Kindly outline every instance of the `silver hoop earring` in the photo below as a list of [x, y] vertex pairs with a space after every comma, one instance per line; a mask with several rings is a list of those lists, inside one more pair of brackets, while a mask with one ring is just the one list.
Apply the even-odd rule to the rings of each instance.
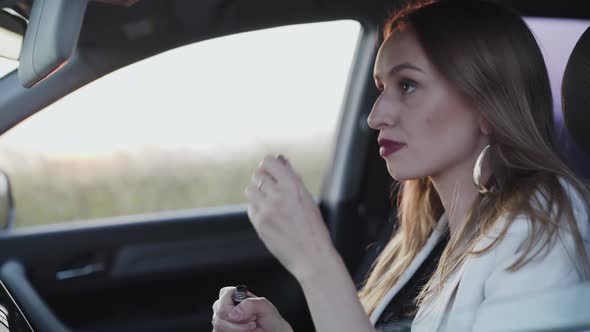
[[473, 174], [473, 180], [475, 185], [478, 189], [481, 194], [486, 194], [490, 192], [492, 192], [485, 187], [485, 186], [481, 184], [482, 162], [488, 150], [491, 146], [487, 145], [481, 152], [478, 157], [474, 167]]

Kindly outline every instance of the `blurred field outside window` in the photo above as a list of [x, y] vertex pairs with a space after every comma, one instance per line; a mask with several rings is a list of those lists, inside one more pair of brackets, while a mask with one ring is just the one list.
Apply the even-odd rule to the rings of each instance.
[[185, 209], [215, 207], [245, 203], [244, 190], [259, 162], [267, 154], [283, 154], [290, 160], [312, 194], [318, 195], [332, 154], [342, 100], [360, 28], [356, 21], [336, 21], [281, 27], [227, 36], [177, 48], [118, 70], [66, 96], [12, 129], [0, 138], [0, 167], [10, 175], [15, 197], [17, 227]]

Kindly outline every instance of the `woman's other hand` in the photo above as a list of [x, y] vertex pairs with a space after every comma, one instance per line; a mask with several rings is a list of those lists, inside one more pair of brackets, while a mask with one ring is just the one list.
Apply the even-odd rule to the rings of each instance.
[[239, 305], [235, 306], [232, 297], [237, 287], [225, 287], [220, 290], [219, 298], [213, 305], [213, 317], [212, 322], [213, 328], [213, 332], [293, 332], [291, 326], [284, 320], [274, 305], [265, 298], [256, 296], [250, 293], [250, 297], [242, 301]]
[[288, 161], [282, 156], [275, 157], [267, 156], [261, 162], [245, 192], [249, 202], [248, 209], [248, 215], [256, 231], [270, 252], [299, 280], [317, 272], [326, 263], [326, 259], [332, 259], [336, 253], [319, 209], [311, 194], [307, 191], [301, 178], [296, 174]]

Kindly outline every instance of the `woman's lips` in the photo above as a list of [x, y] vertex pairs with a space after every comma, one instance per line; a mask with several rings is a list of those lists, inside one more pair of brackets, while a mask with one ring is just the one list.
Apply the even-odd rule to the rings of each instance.
[[405, 144], [396, 141], [381, 139], [383, 140], [379, 140], [380, 149], [379, 150], [380, 155], [384, 158], [396, 152], [405, 146]]

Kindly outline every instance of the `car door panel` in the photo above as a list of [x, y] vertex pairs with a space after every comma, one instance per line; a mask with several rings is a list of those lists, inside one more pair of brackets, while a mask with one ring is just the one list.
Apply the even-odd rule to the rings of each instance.
[[192, 217], [184, 215], [166, 220], [141, 220], [119, 223], [63, 228], [17, 231], [0, 237], [3, 249], [0, 255], [2, 261], [12, 260], [21, 263], [32, 286], [60, 320], [71, 329], [89, 331], [159, 331], [182, 330], [202, 331], [211, 329], [212, 304], [217, 298], [220, 287], [246, 283], [255, 294], [269, 298], [286, 317], [296, 320], [293, 325], [306, 324], [305, 313], [299, 312], [304, 305], [304, 299], [294, 279], [268, 252], [250, 224], [244, 211], [209, 213]]

